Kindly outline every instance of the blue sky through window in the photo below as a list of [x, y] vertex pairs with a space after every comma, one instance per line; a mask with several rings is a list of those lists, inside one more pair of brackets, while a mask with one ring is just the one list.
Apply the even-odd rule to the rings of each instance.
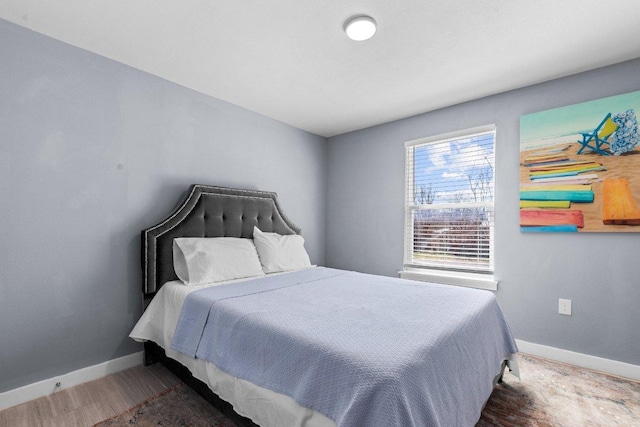
[[414, 189], [416, 193], [416, 203], [438, 204], [447, 203], [493, 201], [494, 139], [494, 132], [472, 136], [435, 142], [416, 146], [414, 152]]

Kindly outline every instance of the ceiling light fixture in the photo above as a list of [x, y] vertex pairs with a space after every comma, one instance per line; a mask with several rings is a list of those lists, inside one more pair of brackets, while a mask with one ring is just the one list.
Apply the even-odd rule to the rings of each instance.
[[367, 40], [374, 36], [377, 29], [377, 25], [375, 20], [368, 16], [360, 15], [351, 18], [346, 21], [344, 27], [345, 32], [349, 38], [355, 41], [362, 41]]

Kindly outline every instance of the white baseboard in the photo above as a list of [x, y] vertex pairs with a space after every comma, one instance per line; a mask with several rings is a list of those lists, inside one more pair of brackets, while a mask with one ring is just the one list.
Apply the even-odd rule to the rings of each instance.
[[533, 355], [598, 371], [618, 376], [640, 381], [640, 366], [618, 361], [598, 357], [557, 348], [542, 345], [528, 342], [516, 339], [519, 351]]
[[[71, 372], [1, 393], [0, 394], [0, 410], [6, 409], [13, 406], [54, 393], [54, 392], [90, 381], [137, 366], [142, 364], [144, 352], [139, 352], [125, 356]], [[60, 382], [60, 387], [55, 385]]]

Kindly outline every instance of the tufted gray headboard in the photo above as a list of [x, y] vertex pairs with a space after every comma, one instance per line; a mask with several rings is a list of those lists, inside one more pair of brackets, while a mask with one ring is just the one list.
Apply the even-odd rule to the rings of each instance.
[[187, 198], [167, 219], [152, 227], [142, 231], [142, 250], [143, 292], [148, 297], [157, 292], [165, 282], [177, 279], [173, 266], [173, 255], [172, 251], [173, 239], [177, 237], [229, 237], [252, 238], [254, 225], [263, 231], [284, 234], [300, 234], [301, 230], [286, 217], [279, 205], [276, 193], [263, 191], [236, 189], [195, 184], [191, 186]]

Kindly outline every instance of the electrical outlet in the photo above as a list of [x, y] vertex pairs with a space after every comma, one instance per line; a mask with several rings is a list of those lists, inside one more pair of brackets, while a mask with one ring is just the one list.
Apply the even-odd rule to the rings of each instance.
[[566, 315], [571, 315], [572, 305], [572, 301], [568, 299], [559, 299], [559, 314]]

